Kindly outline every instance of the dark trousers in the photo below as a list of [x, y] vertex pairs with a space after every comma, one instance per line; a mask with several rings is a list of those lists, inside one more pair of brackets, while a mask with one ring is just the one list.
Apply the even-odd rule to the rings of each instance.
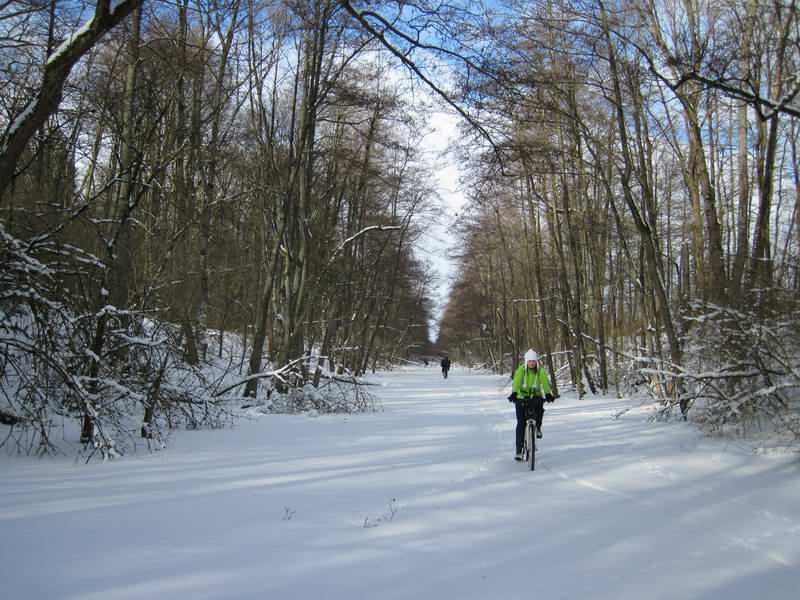
[[448, 373], [449, 369], [443, 369], [442, 371], [444, 379], [447, 379], [448, 377]]
[[544, 398], [538, 397], [514, 402], [516, 411], [517, 424], [516, 427], [516, 450], [521, 451], [524, 441], [524, 436], [527, 417], [528, 409], [533, 413], [536, 423], [537, 428], [541, 428], [544, 412]]

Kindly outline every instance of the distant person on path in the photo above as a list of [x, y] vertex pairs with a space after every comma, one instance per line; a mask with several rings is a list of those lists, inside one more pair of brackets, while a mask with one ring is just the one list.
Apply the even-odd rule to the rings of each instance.
[[424, 364], [426, 371], [429, 370], [429, 362], [427, 358], [424, 359]]
[[446, 356], [442, 359], [440, 363], [444, 379], [448, 379], [448, 372], [450, 368], [450, 361], [447, 355], [444, 355]]
[[515, 460], [522, 461], [522, 450], [526, 421], [526, 406], [532, 406], [536, 423], [536, 438], [542, 438], [542, 424], [544, 412], [544, 401], [553, 402], [554, 398], [551, 392], [551, 386], [545, 369], [541, 364], [538, 354], [534, 350], [530, 349], [525, 353], [524, 362], [518, 366], [513, 377], [512, 392], [508, 399], [515, 404], [517, 422], [516, 429], [516, 449]]

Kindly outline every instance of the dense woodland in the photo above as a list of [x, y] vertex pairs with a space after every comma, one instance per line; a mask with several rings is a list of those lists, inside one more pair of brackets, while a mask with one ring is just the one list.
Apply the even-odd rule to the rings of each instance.
[[[692, 416], [718, 432], [764, 423], [798, 437], [800, 237], [798, 157], [798, 12], [795, 2], [704, 0], [465, 2], [314, 0], [99, 0], [0, 0], [0, 357], [4, 366], [0, 418], [14, 447], [46, 453], [54, 425], [70, 418], [81, 423], [83, 443], [109, 454], [135, 434], [157, 440], [165, 428], [220, 425], [233, 402], [273, 402], [278, 396], [310, 399], [321, 407], [354, 408], [331, 397], [359, 398], [358, 375], [433, 352], [429, 332], [437, 274], [417, 246], [444, 211], [423, 142], [434, 96], [463, 120], [456, 144], [470, 203], [448, 229], [458, 237], [458, 273], [440, 323], [436, 347], [462, 363], [507, 372], [528, 346], [545, 354], [552, 379], [583, 394], [647, 390], [669, 413]], [[237, 339], [239, 359], [226, 355], [226, 339]]]
[[665, 404], [664, 414], [694, 415], [717, 432], [767, 421], [798, 435], [798, 335], [800, 327], [800, 205], [798, 201], [798, 14], [795, 2], [684, 2], [522, 2], [509, 9], [509, 26], [487, 29], [497, 69], [462, 81], [461, 93], [485, 131], [472, 129], [472, 137], [491, 137], [500, 148], [465, 151], [474, 208], [461, 222], [460, 272], [442, 322], [441, 342], [458, 348], [458, 357], [508, 370], [529, 345], [547, 354], [552, 379], [563, 373], [578, 393], [631, 392], [643, 387]]

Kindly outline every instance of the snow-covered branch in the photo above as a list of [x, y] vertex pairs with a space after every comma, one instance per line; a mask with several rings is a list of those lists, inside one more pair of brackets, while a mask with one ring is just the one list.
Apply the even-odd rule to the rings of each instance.
[[368, 232], [373, 231], [390, 231], [402, 229], [402, 226], [395, 226], [373, 225], [364, 228], [355, 234], [344, 240], [340, 246], [334, 251], [329, 260], [329, 265], [344, 248], [349, 244]]
[[290, 371], [295, 366], [306, 360], [305, 356], [293, 360], [278, 369], [256, 373], [240, 379], [236, 382], [216, 391], [212, 397], [217, 398], [234, 389], [243, 385], [252, 380], [270, 378], [279, 378], [284, 374]]
[[130, 15], [143, 0], [121, 0], [115, 4], [110, 0], [97, 0], [93, 17], [57, 48], [44, 65], [42, 79], [39, 88], [20, 113], [10, 124], [0, 140], [0, 198], [13, 180], [19, 160], [29, 141], [34, 134], [58, 108], [62, 98], [64, 86], [73, 66], [108, 32]]

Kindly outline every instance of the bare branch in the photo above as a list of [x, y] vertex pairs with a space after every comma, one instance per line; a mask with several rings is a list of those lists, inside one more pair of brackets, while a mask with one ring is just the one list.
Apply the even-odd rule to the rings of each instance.
[[140, 4], [143, 0], [124, 0], [112, 7], [112, 0], [97, 0], [94, 17], [58, 47], [48, 59], [44, 67], [43, 79], [38, 92], [27, 104], [23, 110], [9, 125], [2, 138], [0, 149], [0, 198], [13, 180], [18, 162], [28, 142], [34, 134], [58, 108], [62, 98], [64, 85], [74, 65], [109, 31], [122, 21]]

